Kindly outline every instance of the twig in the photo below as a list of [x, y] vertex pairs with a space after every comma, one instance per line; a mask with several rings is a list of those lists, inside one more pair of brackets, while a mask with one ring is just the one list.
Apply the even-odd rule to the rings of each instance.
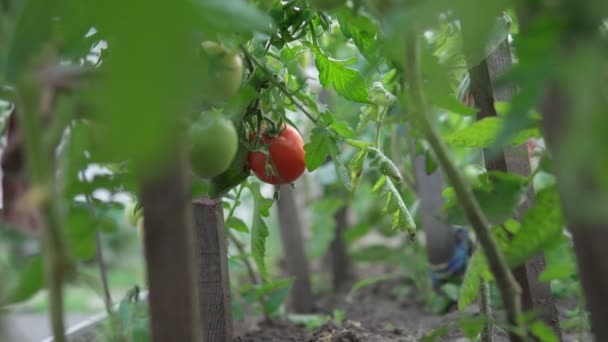
[[429, 120], [430, 114], [423, 91], [423, 84], [420, 65], [420, 52], [418, 46], [418, 38], [414, 32], [408, 32], [405, 57], [405, 65], [404, 70], [406, 78], [409, 82], [409, 106], [411, 114], [429, 143], [434, 153], [455, 191], [458, 200], [464, 210], [468, 220], [474, 230], [489, 264], [489, 267], [493, 274], [502, 297], [509, 324], [511, 325], [509, 335], [512, 342], [521, 342], [523, 338], [518, 328], [518, 319], [521, 311], [520, 304], [521, 290], [510, 270], [503, 254], [491, 233], [487, 219], [474, 195], [470, 186], [453, 161], [443, 141]]
[[275, 79], [275, 74], [271, 71], [259, 61], [255, 57], [249, 53], [245, 47], [242, 47], [242, 50], [246, 57], [250, 60], [260, 69], [266, 73], [269, 77], [271, 83], [284, 93], [285, 96], [313, 122], [317, 124], [318, 119], [313, 116], [293, 95], [285, 86], [285, 85]]

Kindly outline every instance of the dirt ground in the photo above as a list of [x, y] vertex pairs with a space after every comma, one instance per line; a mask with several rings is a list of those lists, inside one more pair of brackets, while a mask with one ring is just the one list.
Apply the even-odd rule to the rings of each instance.
[[[320, 298], [318, 303], [321, 312], [331, 313], [335, 309], [345, 310], [345, 320], [339, 327], [332, 323], [328, 323], [315, 330], [310, 330], [286, 321], [261, 322], [254, 328], [236, 325], [238, 336], [234, 342], [365, 342], [406, 342], [423, 341], [424, 335], [441, 326], [449, 326], [449, 332], [443, 337], [435, 341], [444, 341], [463, 342], [468, 341], [455, 323], [458, 317], [464, 314], [473, 315], [478, 309], [473, 305], [464, 312], [452, 311], [442, 316], [428, 312], [422, 303], [417, 300], [415, 294], [411, 294], [406, 298], [400, 299], [394, 295], [392, 290], [399, 280], [394, 280], [376, 284], [362, 289], [351, 302], [347, 302], [345, 293]], [[587, 341], [576, 334], [563, 333], [564, 342]], [[509, 341], [505, 333], [498, 328], [495, 332], [494, 342]], [[564, 312], [567, 308], [571, 308], [572, 304], [560, 303], [560, 311]]]

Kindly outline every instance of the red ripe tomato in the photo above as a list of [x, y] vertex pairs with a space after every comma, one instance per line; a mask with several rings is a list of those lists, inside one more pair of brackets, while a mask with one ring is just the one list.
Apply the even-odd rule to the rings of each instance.
[[[248, 157], [248, 161], [251, 169], [258, 179], [270, 184], [287, 184], [292, 182], [301, 176], [305, 169], [304, 155], [305, 155], [303, 139], [299, 133], [294, 127], [287, 125], [283, 125], [284, 130], [279, 135], [275, 137], [268, 136], [266, 133], [262, 133], [262, 143], [267, 146], [269, 154], [269, 158], [262, 152], [250, 151]], [[277, 174], [272, 173], [272, 168], [266, 168], [268, 158], [268, 166], [274, 165]], [[257, 132], [250, 136], [250, 141], [253, 141]]]

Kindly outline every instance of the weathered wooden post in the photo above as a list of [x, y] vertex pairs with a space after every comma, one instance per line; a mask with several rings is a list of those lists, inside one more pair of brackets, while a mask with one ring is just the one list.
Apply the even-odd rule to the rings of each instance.
[[162, 170], [152, 175], [143, 175], [141, 194], [141, 200], [144, 210], [144, 219], [145, 231], [144, 235], [148, 285], [149, 289], [150, 319], [152, 341], [158, 342], [171, 341], [196, 342], [201, 341], [199, 312], [196, 303], [194, 252], [189, 179], [186, 155], [183, 144], [175, 147], [172, 157], [164, 163]]
[[194, 200], [193, 204], [194, 228], [196, 236], [196, 247], [198, 275], [197, 279], [198, 287], [198, 301], [200, 307], [203, 341], [208, 342], [225, 341], [229, 342], [233, 340], [233, 324], [227, 254], [227, 244], [225, 234], [223, 208], [221, 199], [213, 199], [205, 197]]
[[[511, 67], [512, 62], [509, 44], [505, 39], [491, 55], [476, 65], [469, 65], [469, 73], [471, 81], [470, 89], [476, 106], [479, 110], [477, 117], [478, 121], [487, 117], [497, 116], [494, 105], [495, 99], [503, 101], [509, 101], [513, 94], [513, 89], [509, 88], [493, 89], [493, 82]], [[538, 309], [544, 322], [551, 327], [556, 334], [561, 339], [558, 314], [548, 283], [539, 282], [538, 277], [544, 268], [544, 256], [540, 254], [533, 257], [524, 264], [514, 269], [513, 273], [522, 290], [522, 309], [527, 310]], [[531, 169], [526, 145], [515, 147], [508, 147], [497, 157], [489, 159], [487, 151], [483, 151], [484, 161], [487, 171], [495, 171], [510, 172], [526, 176], [530, 175]], [[519, 219], [531, 205], [533, 194], [531, 189], [527, 194], [525, 202], [518, 208]], [[467, 25], [463, 25], [463, 30], [466, 36]]]

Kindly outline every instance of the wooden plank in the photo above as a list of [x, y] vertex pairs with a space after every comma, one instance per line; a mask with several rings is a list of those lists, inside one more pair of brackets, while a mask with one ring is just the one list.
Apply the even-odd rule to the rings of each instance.
[[203, 342], [232, 341], [234, 336], [227, 254], [227, 244], [224, 229], [223, 209], [221, 200], [216, 200], [205, 197], [195, 200], [193, 204], [193, 213], [197, 244], [198, 276], [198, 296], [201, 318], [203, 338]]

